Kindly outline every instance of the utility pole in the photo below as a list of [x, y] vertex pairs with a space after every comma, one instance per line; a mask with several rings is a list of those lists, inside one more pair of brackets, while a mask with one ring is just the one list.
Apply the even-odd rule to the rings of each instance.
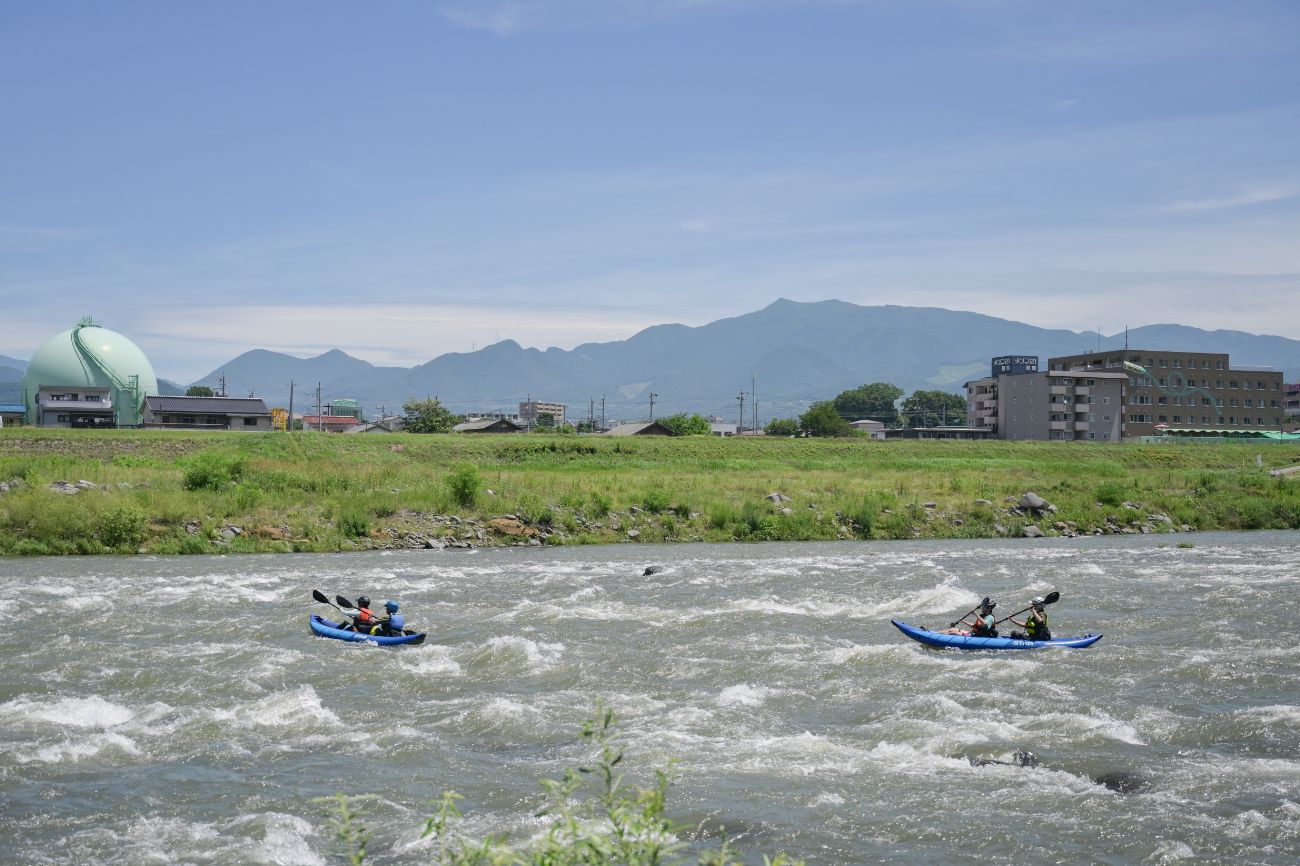
[[286, 432], [292, 432], [293, 407], [294, 397], [294, 390], [295, 384], [292, 380], [289, 384], [290, 390], [288, 413], [288, 416], [286, 422]]
[[589, 398], [589, 432], [594, 432], [595, 423], [594, 420], [594, 398]]
[[753, 422], [751, 428], [752, 431], [757, 431], [758, 427], [758, 413], [756, 395], [756, 374], [751, 372], [751, 399], [753, 418]]
[[601, 402], [602, 407], [601, 418], [602, 416], [601, 426], [602, 432], [606, 426], [605, 400], [605, 396], [602, 395]]
[[321, 400], [321, 384], [319, 381], [316, 390], [316, 403], [318, 423], [318, 431], [322, 433], [324, 429], [323, 420]]
[[738, 393], [739, 408], [738, 421], [737, 436], [743, 431], [744, 409], [745, 393], [743, 390]]
[[220, 389], [219, 393], [215, 396], [223, 397], [227, 396], [226, 391], [226, 379], [223, 373], [218, 377], [218, 381]]
[[655, 400], [659, 395], [653, 392], [649, 394], [650, 417], [649, 420], [654, 421], [654, 404]]

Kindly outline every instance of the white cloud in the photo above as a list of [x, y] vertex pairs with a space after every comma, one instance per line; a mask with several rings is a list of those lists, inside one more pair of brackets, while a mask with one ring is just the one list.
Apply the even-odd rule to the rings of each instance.
[[1178, 213], [1196, 213], [1223, 210], [1286, 200], [1297, 197], [1300, 193], [1294, 186], [1280, 186], [1271, 188], [1254, 190], [1227, 197], [1176, 202], [1164, 206], [1161, 210]]

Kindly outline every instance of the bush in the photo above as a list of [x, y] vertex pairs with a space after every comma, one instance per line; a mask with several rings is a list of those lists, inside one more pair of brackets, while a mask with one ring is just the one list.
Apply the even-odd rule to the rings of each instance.
[[147, 515], [139, 509], [128, 505], [113, 508], [105, 512], [99, 520], [98, 538], [107, 548], [136, 548], [143, 542], [147, 525]]
[[483, 489], [483, 481], [476, 466], [472, 464], [462, 464], [452, 471], [445, 480], [447, 487], [456, 503], [464, 507], [472, 507], [477, 501]]
[[231, 485], [241, 477], [245, 468], [242, 460], [235, 457], [227, 457], [212, 453], [202, 453], [191, 459], [184, 472], [183, 485], [187, 490], [209, 490], [220, 491]]
[[[626, 754], [613, 732], [614, 713], [597, 707], [597, 716], [584, 724], [581, 737], [592, 745], [596, 754], [583, 767], [566, 769], [560, 780], [541, 780], [549, 802], [535, 814], [545, 825], [524, 840], [512, 841], [505, 833], [472, 839], [456, 832], [461, 815], [456, 803], [462, 798], [453, 791], [444, 791], [438, 811], [426, 823], [422, 838], [434, 838], [436, 845], [430, 861], [437, 866], [490, 866], [494, 864], [550, 864], [554, 866], [664, 866], [686, 863], [682, 838], [690, 828], [667, 816], [667, 795], [672, 776], [667, 768], [655, 770], [655, 784], [650, 788], [632, 787], [616, 769]], [[332, 830], [353, 866], [364, 864], [369, 836], [364, 820], [367, 810], [378, 798], [349, 798], [341, 794], [315, 801], [330, 805]], [[697, 861], [703, 866], [744, 866], [725, 840], [720, 848], [701, 853]], [[782, 853], [763, 861], [768, 866], [798, 866], [803, 863]], [[585, 788], [596, 787], [593, 795], [582, 797]]]
[[337, 527], [342, 534], [349, 537], [363, 537], [367, 535], [370, 528], [368, 515], [359, 509], [349, 508], [340, 512], [337, 518]]
[[1129, 490], [1127, 486], [1116, 482], [1106, 482], [1097, 487], [1095, 493], [1097, 501], [1110, 506], [1121, 506], [1129, 497]]
[[611, 512], [613, 505], [613, 501], [611, 497], [606, 494], [597, 491], [591, 493], [589, 497], [589, 503], [590, 515], [595, 518], [604, 518]]
[[671, 505], [671, 497], [666, 491], [657, 488], [643, 492], [640, 503], [643, 509], [653, 514], [658, 514], [668, 510]]

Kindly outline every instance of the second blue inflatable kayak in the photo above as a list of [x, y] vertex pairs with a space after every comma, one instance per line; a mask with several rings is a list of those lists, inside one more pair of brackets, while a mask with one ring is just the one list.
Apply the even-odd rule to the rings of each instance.
[[909, 625], [897, 620], [891, 620], [892, 624], [907, 636], [927, 646], [938, 648], [955, 648], [971, 650], [1018, 650], [1042, 648], [1052, 646], [1079, 648], [1087, 647], [1100, 640], [1102, 636], [1089, 634], [1077, 637], [1055, 638], [1048, 641], [1035, 641], [1003, 637], [975, 637], [947, 634]]
[[351, 642], [385, 645], [419, 644], [425, 640], [427, 634], [410, 632], [400, 635], [388, 636], [359, 633], [342, 628], [342, 624], [333, 622], [315, 614], [310, 614], [310, 625], [313, 632], [319, 636]]

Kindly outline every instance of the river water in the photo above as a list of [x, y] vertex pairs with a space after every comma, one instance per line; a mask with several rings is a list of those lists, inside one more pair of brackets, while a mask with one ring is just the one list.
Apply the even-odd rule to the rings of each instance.
[[[1300, 537], [1291, 532], [1030, 540], [646, 546], [222, 557], [53, 558], [0, 561], [0, 588], [17, 623], [0, 634], [0, 864], [323, 864], [344, 862], [317, 797], [369, 793], [370, 862], [380, 864], [427, 863], [432, 849], [419, 833], [441, 791], [460, 791], [468, 831], [532, 833], [543, 797], [537, 780], [587, 759], [576, 734], [599, 698], [616, 712], [628, 752], [627, 771], [639, 781], [670, 757], [679, 759], [668, 809], [711, 834], [722, 824], [746, 858], [785, 849], [816, 863], [1295, 864], [1300, 854], [1300, 643], [1291, 638], [1300, 571]], [[904, 638], [888, 620], [944, 625], [991, 594], [1005, 614], [1054, 589], [1062, 599], [1049, 609], [1057, 636], [1103, 631], [1105, 638], [1090, 649], [1004, 654], [929, 650]], [[396, 599], [431, 638], [419, 647], [374, 648], [311, 637], [306, 624], [313, 591]], [[1033, 751], [1037, 766], [1015, 765], [1016, 750]]]

